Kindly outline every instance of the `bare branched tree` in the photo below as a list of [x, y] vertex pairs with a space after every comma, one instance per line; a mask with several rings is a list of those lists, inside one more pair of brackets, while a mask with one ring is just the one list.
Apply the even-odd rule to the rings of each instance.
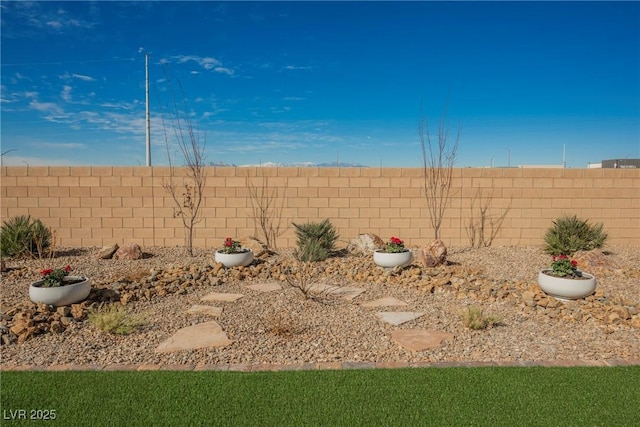
[[449, 131], [447, 120], [448, 99], [443, 109], [443, 113], [438, 125], [438, 134], [433, 136], [430, 132], [428, 117], [421, 112], [418, 125], [418, 134], [421, 142], [423, 165], [423, 187], [432, 226], [434, 230], [435, 239], [440, 239], [440, 230], [445, 211], [450, 202], [453, 170], [460, 138], [461, 129], [459, 125], [453, 142], [449, 138]]
[[178, 80], [179, 89], [182, 100], [182, 111], [178, 102], [173, 84], [167, 73], [165, 72], [171, 96], [172, 108], [167, 108], [169, 120], [175, 139], [184, 159], [184, 173], [180, 184], [172, 159], [170, 139], [161, 106], [161, 117], [170, 172], [169, 178], [163, 181], [162, 186], [174, 201], [174, 217], [181, 217], [185, 232], [185, 245], [189, 255], [193, 257], [193, 241], [195, 225], [203, 220], [200, 209], [202, 205], [204, 188], [206, 183], [206, 173], [204, 159], [204, 153], [206, 145], [206, 131], [201, 139], [199, 128], [193, 123], [189, 116], [186, 99], [182, 86]]
[[260, 185], [257, 185], [247, 176], [247, 186], [249, 190], [250, 200], [253, 212], [252, 215], [256, 232], [259, 230], [265, 239], [265, 243], [268, 249], [273, 251], [277, 251], [277, 238], [287, 230], [282, 228], [282, 209], [284, 202], [284, 198], [279, 197], [278, 188], [271, 188], [269, 182], [269, 177], [263, 175]]

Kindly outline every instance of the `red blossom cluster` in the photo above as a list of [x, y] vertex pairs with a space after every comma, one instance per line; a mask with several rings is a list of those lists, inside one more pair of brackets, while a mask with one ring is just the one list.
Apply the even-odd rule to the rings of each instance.
[[[553, 256], [553, 261], [561, 261], [569, 259], [569, 257], [563, 254], [558, 256]], [[577, 267], [578, 264], [576, 260], [570, 260], [571, 263], [573, 267]]]
[[[54, 269], [45, 269], [41, 271], [40, 274], [44, 276], [47, 276], [54, 272]], [[68, 265], [62, 269], [64, 272], [65, 273], [69, 273], [72, 269], [70, 265]]]
[[404, 243], [402, 240], [396, 237], [392, 237], [391, 236], [390, 241], [392, 244], [401, 245]]

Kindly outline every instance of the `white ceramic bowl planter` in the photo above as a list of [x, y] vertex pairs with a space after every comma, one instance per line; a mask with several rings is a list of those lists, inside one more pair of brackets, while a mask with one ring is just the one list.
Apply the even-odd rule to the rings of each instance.
[[381, 267], [388, 268], [392, 268], [398, 266], [402, 267], [407, 266], [411, 263], [412, 259], [412, 250], [407, 250], [403, 252], [393, 253], [389, 253], [379, 249], [375, 250], [373, 255], [375, 264]]
[[538, 275], [538, 282], [541, 289], [547, 294], [560, 300], [571, 300], [584, 298], [594, 293], [596, 288], [596, 280], [594, 276], [588, 273], [581, 272], [582, 279], [563, 278], [550, 275], [545, 273], [553, 271], [549, 269], [542, 269]]
[[67, 284], [57, 287], [42, 287], [43, 280], [36, 281], [30, 285], [29, 290], [30, 299], [35, 303], [43, 303], [48, 305], [63, 306], [73, 304], [81, 301], [87, 298], [91, 290], [90, 281], [88, 278], [81, 276], [66, 276], [62, 282], [82, 280], [79, 283]]
[[253, 251], [250, 249], [244, 249], [243, 252], [235, 253], [229, 253], [229, 254], [218, 251], [215, 252], [215, 261], [222, 264], [226, 267], [244, 266], [248, 266], [252, 262], [254, 258]]

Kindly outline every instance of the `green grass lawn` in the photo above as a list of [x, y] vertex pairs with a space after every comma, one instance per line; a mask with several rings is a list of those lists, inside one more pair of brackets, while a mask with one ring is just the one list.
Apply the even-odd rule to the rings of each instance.
[[342, 426], [389, 426], [476, 425], [499, 426], [545, 425], [556, 426], [640, 426], [640, 366], [627, 367], [523, 368], [441, 368], [239, 373], [235, 372], [176, 372], [154, 371], [130, 372], [1, 372], [2, 425], [34, 425], [32, 420], [17, 420], [23, 409], [27, 418], [44, 415], [46, 410], [55, 410], [55, 420], [45, 423], [69, 426], [222, 426], [226, 425], [265, 426], [337, 425]]

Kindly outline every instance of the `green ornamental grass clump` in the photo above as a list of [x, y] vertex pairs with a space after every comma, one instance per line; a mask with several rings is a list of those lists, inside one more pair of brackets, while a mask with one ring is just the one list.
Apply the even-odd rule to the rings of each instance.
[[305, 224], [297, 224], [293, 223], [297, 238], [297, 244], [296, 257], [302, 261], [321, 261], [327, 259], [335, 250], [335, 244], [339, 236], [329, 219], [325, 219], [323, 222], [319, 223], [310, 222]]
[[24, 256], [32, 256], [37, 257], [45, 255], [44, 253], [50, 248], [52, 237], [51, 230], [47, 227], [38, 219], [33, 219], [28, 215], [23, 215], [10, 218], [4, 222], [0, 230], [0, 251], [3, 256], [11, 257]]
[[481, 330], [489, 328], [500, 324], [500, 318], [493, 316], [486, 316], [480, 308], [475, 306], [472, 306], [467, 308], [461, 315], [462, 320], [464, 325], [468, 328], [474, 330]]
[[89, 312], [88, 317], [89, 323], [98, 329], [104, 332], [120, 335], [127, 335], [131, 333], [140, 326], [144, 324], [144, 321], [141, 317], [130, 315], [127, 311], [125, 307], [119, 304], [115, 304], [100, 310], [93, 310]]
[[570, 216], [566, 215], [553, 222], [553, 226], [547, 231], [544, 238], [545, 242], [544, 251], [554, 256], [565, 255], [570, 256], [581, 250], [590, 250], [602, 247], [608, 236], [603, 230], [603, 224], [599, 223], [591, 226], [587, 221], [579, 219], [576, 215]]

